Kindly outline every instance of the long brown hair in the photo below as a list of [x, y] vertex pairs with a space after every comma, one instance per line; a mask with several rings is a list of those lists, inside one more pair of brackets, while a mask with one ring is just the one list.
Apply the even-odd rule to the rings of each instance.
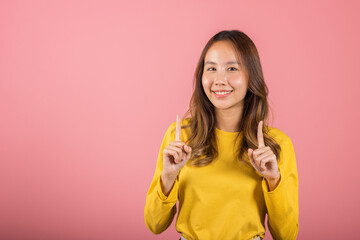
[[269, 129], [266, 123], [269, 112], [269, 108], [267, 99], [268, 93], [268, 89], [265, 83], [257, 49], [252, 40], [243, 32], [236, 30], [230, 31], [221, 31], [214, 35], [207, 43], [202, 52], [197, 65], [194, 76], [194, 86], [195, 88], [190, 101], [189, 108], [183, 118], [190, 114], [189, 123], [181, 128], [191, 128], [191, 136], [186, 140], [186, 144], [192, 148], [192, 154], [189, 161], [191, 165], [198, 166], [205, 166], [211, 163], [218, 155], [217, 145], [215, 139], [215, 122], [216, 122], [214, 105], [210, 101], [204, 91], [202, 84], [202, 79], [205, 55], [212, 44], [218, 41], [230, 41], [237, 51], [239, 60], [240, 58], [248, 72], [248, 89], [244, 101], [243, 113], [238, 128], [240, 131], [238, 137], [242, 134], [243, 138], [238, 153], [238, 159], [249, 164], [247, 148], [258, 149], [258, 144], [257, 135], [258, 123], [263, 120], [264, 143], [271, 148], [278, 160], [281, 148], [269, 134]]

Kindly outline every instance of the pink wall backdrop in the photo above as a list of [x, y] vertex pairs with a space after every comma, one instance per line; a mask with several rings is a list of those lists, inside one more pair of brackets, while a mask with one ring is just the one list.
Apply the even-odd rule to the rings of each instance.
[[[354, 237], [359, 228], [358, 217], [360, 213], [358, 136], [360, 132], [359, 92], [360, 20], [360, 6], [358, 1], [159, 1], [8, 1], [0, 1], [0, 239], [178, 239], [180, 235], [175, 231], [175, 221], [162, 235], [154, 235], [146, 228], [143, 217], [146, 194], [155, 169], [156, 159], [162, 138], [168, 126], [187, 110], [192, 91], [192, 77], [202, 49], [209, 38], [220, 30], [240, 29], [252, 38], [258, 48], [265, 76], [270, 92], [269, 98], [273, 113], [272, 125], [284, 131], [293, 141], [297, 157], [299, 176], [300, 229], [298, 239], [342, 239]], [[267, 230], [266, 239], [272, 239]]]

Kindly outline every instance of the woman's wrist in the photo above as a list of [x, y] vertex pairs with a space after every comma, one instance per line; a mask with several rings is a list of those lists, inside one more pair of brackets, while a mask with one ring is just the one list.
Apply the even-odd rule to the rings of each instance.
[[271, 179], [266, 179], [268, 186], [269, 186], [269, 190], [272, 191], [277, 187], [280, 182], [281, 176], [279, 172], [279, 176], [277, 178]]
[[162, 172], [161, 175], [161, 179], [164, 181], [175, 181], [176, 176], [172, 175], [173, 174], [168, 174], [164, 172]]
[[162, 173], [160, 179], [161, 187], [163, 192], [165, 196], [168, 196], [173, 186], [176, 177], [171, 176], [164, 173]]

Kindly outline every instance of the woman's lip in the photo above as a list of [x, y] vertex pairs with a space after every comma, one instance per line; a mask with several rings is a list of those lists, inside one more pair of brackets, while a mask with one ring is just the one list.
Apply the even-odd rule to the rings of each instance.
[[223, 98], [229, 96], [232, 92], [233, 91], [228, 92], [230, 93], [224, 94], [219, 95], [221, 94], [217, 94], [213, 91], [212, 91], [215, 96], [215, 97], [219, 98]]

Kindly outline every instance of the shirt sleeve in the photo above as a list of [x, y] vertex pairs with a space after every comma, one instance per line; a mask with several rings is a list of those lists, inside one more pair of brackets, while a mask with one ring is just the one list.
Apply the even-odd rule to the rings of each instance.
[[155, 172], [146, 197], [146, 201], [144, 209], [144, 215], [145, 223], [148, 229], [155, 234], [161, 233], [167, 229], [170, 226], [177, 211], [176, 202], [177, 204], [178, 196], [179, 181], [177, 176], [168, 197], [162, 191], [161, 185], [160, 178], [163, 168], [163, 152], [164, 148], [168, 145], [170, 141], [174, 141], [175, 137], [174, 131], [176, 122], [174, 122], [167, 130], [163, 138], [161, 146], [158, 155]]
[[291, 240], [296, 239], [299, 228], [299, 223], [298, 219], [299, 215], [298, 190], [298, 175], [294, 148], [291, 140], [288, 136], [281, 146], [280, 161], [278, 165], [281, 176], [280, 181], [277, 187], [270, 192], [265, 178], [262, 179], [262, 186], [264, 194], [264, 197], [268, 213], [268, 228], [274, 240], [280, 240], [284, 239]]

